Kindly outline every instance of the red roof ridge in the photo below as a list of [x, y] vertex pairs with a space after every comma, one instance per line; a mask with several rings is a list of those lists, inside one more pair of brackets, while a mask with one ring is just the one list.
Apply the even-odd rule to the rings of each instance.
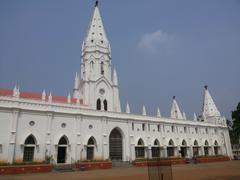
[[[42, 100], [42, 93], [33, 92], [21, 91], [20, 92], [20, 98], [29, 99], [38, 100]], [[68, 97], [66, 96], [52, 96], [52, 102], [60, 103], [64, 103], [68, 104]], [[13, 96], [13, 90], [9, 89], [4, 89], [0, 88], [0, 96]], [[71, 98], [71, 104], [77, 104], [77, 99], [72, 97]], [[88, 105], [84, 104], [83, 99], [80, 99], [80, 105], [86, 106]], [[46, 96], [46, 100], [48, 100], [48, 96]]]

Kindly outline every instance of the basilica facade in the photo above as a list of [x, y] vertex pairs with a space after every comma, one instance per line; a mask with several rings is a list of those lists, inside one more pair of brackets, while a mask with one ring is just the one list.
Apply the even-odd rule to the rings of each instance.
[[50, 158], [52, 163], [71, 163], [86, 160], [100, 160], [133, 161], [140, 158], [159, 158], [176, 157], [191, 158], [195, 156], [212, 155], [224, 155], [232, 157], [232, 153], [229, 135], [226, 120], [219, 112], [208, 90], [207, 86], [204, 87], [204, 96], [203, 109], [200, 115], [196, 115], [191, 119], [187, 119], [184, 112], [181, 111], [175, 96], [173, 99], [171, 113], [170, 117], [162, 117], [159, 109], [157, 109], [156, 116], [148, 116], [144, 106], [142, 110], [142, 115], [132, 114], [128, 103], [125, 110], [121, 110], [117, 70], [112, 68], [112, 60], [110, 43], [105, 32], [97, 1], [95, 5], [93, 14], [88, 28], [86, 36], [82, 44], [80, 72], [76, 74], [74, 83], [73, 94], [65, 97], [53, 95], [44, 91], [41, 93], [36, 93], [21, 91], [18, 86], [11, 89], [0, 89], [0, 162], [12, 163], [17, 162], [41, 162]]

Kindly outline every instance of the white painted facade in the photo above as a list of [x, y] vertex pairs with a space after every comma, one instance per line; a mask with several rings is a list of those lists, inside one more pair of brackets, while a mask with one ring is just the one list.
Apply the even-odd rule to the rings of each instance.
[[[25, 147], [31, 146], [34, 150], [33, 161], [43, 161], [47, 157], [52, 157], [52, 163], [58, 163], [59, 146], [66, 148], [66, 156], [63, 163], [70, 163], [87, 159], [87, 147], [93, 147], [93, 159], [100, 160], [112, 159], [112, 155], [110, 155], [110, 135], [113, 130], [117, 130], [120, 134], [122, 142], [121, 146], [121, 158], [117, 160], [128, 161], [132, 161], [136, 159], [136, 148], [143, 148], [145, 157], [152, 157], [152, 149], [157, 147], [160, 151], [159, 157], [168, 157], [168, 147], [173, 148], [173, 156], [181, 156], [181, 147], [185, 147], [187, 153], [183, 156], [190, 158], [194, 156], [194, 148], [198, 150], [198, 155], [206, 155], [204, 146], [208, 148], [208, 154], [213, 155], [217, 153], [232, 157], [232, 153], [229, 135], [226, 120], [219, 112], [206, 86], [204, 94], [203, 113], [198, 118], [195, 114], [192, 120], [186, 118], [185, 114], [181, 111], [174, 96], [173, 101], [170, 118], [162, 117], [158, 107], [156, 117], [148, 116], [144, 105], [141, 115], [131, 114], [129, 103], [127, 103], [125, 112], [121, 112], [119, 94], [118, 80], [116, 70], [112, 70], [110, 44], [107, 38], [99, 11], [97, 3], [82, 47], [80, 75], [76, 74], [73, 95], [73, 99], [69, 95], [64, 102], [56, 101], [55, 97], [51, 95], [46, 95], [45, 90], [39, 99], [27, 96], [16, 87], [10, 92], [1, 91], [0, 96], [0, 162], [23, 162]], [[32, 135], [35, 143], [30, 144], [25, 142], [27, 138]], [[62, 136], [67, 141], [66, 145], [59, 142]], [[93, 138], [94, 144], [88, 144], [89, 138]], [[98, 99], [101, 110], [96, 110]], [[141, 138], [142, 144], [138, 142]]]

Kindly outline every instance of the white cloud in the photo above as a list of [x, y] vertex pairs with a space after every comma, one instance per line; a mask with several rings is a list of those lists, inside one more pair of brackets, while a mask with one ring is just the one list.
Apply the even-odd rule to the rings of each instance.
[[138, 44], [138, 48], [140, 48], [140, 49], [148, 52], [153, 53], [157, 52], [162, 45], [164, 45], [170, 42], [173, 38], [172, 36], [167, 33], [162, 31], [163, 30], [158, 30], [152, 33], [147, 33], [142, 36]]

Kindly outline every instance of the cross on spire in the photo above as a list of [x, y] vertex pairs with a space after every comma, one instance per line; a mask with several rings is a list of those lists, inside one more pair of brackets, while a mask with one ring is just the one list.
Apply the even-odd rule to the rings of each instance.
[[99, 3], [99, 2], [100, 1], [96, 0], [95, 5], [95, 7], [97, 7]]

